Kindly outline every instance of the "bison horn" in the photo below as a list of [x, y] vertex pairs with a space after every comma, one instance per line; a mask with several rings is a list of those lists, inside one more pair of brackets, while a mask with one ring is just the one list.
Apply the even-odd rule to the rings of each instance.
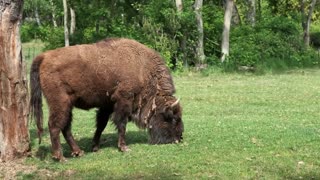
[[180, 99], [177, 99], [171, 106], [171, 108], [175, 108], [174, 107], [179, 104]]

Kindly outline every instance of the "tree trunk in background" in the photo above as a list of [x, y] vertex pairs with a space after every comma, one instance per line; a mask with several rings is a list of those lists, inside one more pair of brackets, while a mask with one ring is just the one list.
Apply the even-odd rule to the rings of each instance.
[[65, 42], [65, 46], [69, 46], [69, 39], [68, 24], [68, 20], [67, 22], [68, 18], [68, 11], [67, 4], [67, 0], [63, 0], [64, 14], [64, 30]]
[[75, 15], [76, 17], [74, 9], [71, 7], [70, 8], [71, 21], [70, 26], [70, 35], [73, 35], [75, 31], [76, 25], [76, 19]]
[[174, 1], [176, 2], [176, 7], [178, 12], [182, 12], [183, 8], [183, 5], [182, 0], [178, 0]]
[[[182, 52], [183, 64], [185, 68], [188, 68], [188, 62], [186, 54], [186, 33], [184, 28], [182, 26], [182, 37], [179, 38], [179, 42], [180, 46]], [[182, 13], [183, 9], [183, 5], [182, 0], [176, 0], [175, 3], [176, 1], [176, 6], [179, 17]]]
[[247, 16], [246, 14], [247, 22], [249, 23], [253, 26], [255, 25], [256, 17], [256, 5], [255, 0], [247, 0], [248, 7]]
[[55, 12], [55, 6], [53, 2], [53, 0], [49, 0], [50, 2], [52, 14], [52, 20], [54, 27], [57, 27], [56, 17]]
[[203, 28], [202, 11], [203, 0], [196, 0], [194, 5], [196, 17], [197, 24], [198, 36], [198, 40], [196, 50], [196, 54], [197, 64], [201, 66], [201, 65], [205, 63], [204, 45], [203, 40], [204, 39]]
[[[304, 35], [303, 37], [305, 45], [308, 46], [310, 45], [310, 30], [312, 15], [316, 2], [316, 0], [312, 0], [311, 4], [309, 8], [308, 16], [307, 17], [306, 22], [303, 23], [304, 27], [303, 26], [304, 31]], [[301, 3], [303, 4], [302, 7], [304, 7], [304, 1]], [[304, 13], [304, 10], [303, 11]]]
[[236, 3], [234, 3], [232, 14], [232, 25], [240, 25], [241, 24], [241, 20], [240, 15], [238, 9], [236, 5]]
[[40, 17], [39, 19], [38, 7], [36, 3], [35, 10], [35, 15], [36, 21], [38, 26], [41, 26]]
[[224, 62], [227, 56], [229, 56], [229, 42], [230, 30], [231, 22], [232, 12], [234, 4], [233, 0], [227, 0], [225, 9], [224, 20], [224, 25], [222, 37], [222, 46], [221, 44], [222, 49], [222, 53], [221, 62]]
[[30, 150], [28, 124], [28, 96], [26, 72], [26, 68], [24, 63], [22, 60], [22, 54], [20, 36], [19, 32], [21, 23], [23, 0], [0, 0], [0, 161], [8, 161], [28, 154]]

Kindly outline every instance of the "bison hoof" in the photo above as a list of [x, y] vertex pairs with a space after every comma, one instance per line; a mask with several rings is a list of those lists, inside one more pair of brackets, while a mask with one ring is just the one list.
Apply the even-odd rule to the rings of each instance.
[[64, 157], [63, 156], [59, 156], [53, 155], [52, 158], [54, 161], [61, 162], [67, 162], [67, 159]]
[[93, 146], [92, 150], [93, 152], [97, 152], [99, 150], [99, 146]]
[[127, 152], [131, 151], [130, 147], [129, 149], [128, 146], [122, 146], [119, 148], [121, 152]]
[[77, 151], [75, 151], [71, 153], [71, 156], [74, 157], [80, 157], [84, 155], [84, 152], [81, 150]]

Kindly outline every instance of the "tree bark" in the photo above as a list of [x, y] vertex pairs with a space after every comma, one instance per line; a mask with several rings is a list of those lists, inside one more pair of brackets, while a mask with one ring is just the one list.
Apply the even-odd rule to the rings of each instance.
[[240, 15], [238, 9], [236, 5], [236, 3], [234, 3], [232, 14], [232, 25], [237, 25], [241, 24], [241, 20]]
[[67, 4], [67, 0], [63, 0], [64, 14], [64, 31], [65, 41], [65, 45], [66, 47], [69, 46], [69, 38], [68, 23], [68, 11]]
[[53, 2], [53, 0], [49, 0], [50, 2], [52, 14], [52, 20], [54, 27], [57, 27], [56, 17], [55, 10], [55, 6]]
[[253, 26], [255, 25], [256, 17], [256, 5], [255, 0], [247, 0], [248, 7], [247, 16], [247, 22], [251, 24]]
[[71, 18], [70, 29], [70, 35], [73, 35], [75, 31], [76, 25], [76, 17], [74, 9], [71, 7], [70, 8], [70, 14]]
[[28, 126], [28, 96], [26, 72], [25, 64], [22, 60], [22, 54], [20, 36], [19, 32], [21, 23], [23, 0], [0, 0], [0, 157], [1, 161], [8, 161], [28, 154], [30, 150]]
[[182, 12], [183, 8], [183, 5], [182, 0], [178, 0], [174, 1], [176, 2], [176, 7], [178, 12]]
[[37, 3], [35, 6], [35, 15], [36, 21], [38, 26], [41, 26], [41, 23], [39, 15]]
[[[311, 5], [310, 4], [308, 15], [305, 23], [303, 23], [304, 27], [303, 26], [304, 32], [304, 37], [303, 37], [305, 45], [308, 46], [310, 45], [310, 29], [312, 17], [312, 15], [316, 2], [316, 0], [312, 0]], [[303, 3], [304, 5], [304, 2]]]
[[197, 64], [200, 65], [204, 64], [205, 62], [204, 45], [203, 41], [204, 37], [203, 28], [202, 11], [203, 0], [196, 0], [194, 5], [196, 17], [197, 24], [198, 36], [198, 41], [196, 49], [196, 54]]
[[224, 17], [224, 25], [222, 37], [222, 46], [221, 44], [222, 49], [222, 53], [221, 62], [224, 62], [227, 56], [229, 56], [229, 42], [230, 30], [231, 22], [232, 12], [234, 4], [233, 0], [227, 0], [226, 5]]
[[[185, 68], [188, 68], [188, 62], [186, 54], [186, 41], [187, 41], [185, 29], [182, 26], [182, 37], [179, 38], [179, 42], [180, 46], [182, 52], [183, 64]], [[175, 3], [176, 1], [176, 6], [178, 14], [179, 17], [182, 14], [183, 10], [183, 5], [182, 0], [176, 0]]]

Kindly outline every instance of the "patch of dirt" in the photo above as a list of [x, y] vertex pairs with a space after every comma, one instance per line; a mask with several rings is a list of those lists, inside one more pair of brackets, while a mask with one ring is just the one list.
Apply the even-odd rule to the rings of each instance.
[[37, 178], [44, 179], [53, 179], [59, 174], [45, 169], [39, 169], [35, 166], [23, 164], [25, 159], [18, 159], [20, 160], [16, 160], [8, 162], [0, 162], [0, 179], [9, 180], [13, 180], [17, 179], [17, 175], [22, 174], [26, 175], [29, 174], [36, 174], [37, 176]]

